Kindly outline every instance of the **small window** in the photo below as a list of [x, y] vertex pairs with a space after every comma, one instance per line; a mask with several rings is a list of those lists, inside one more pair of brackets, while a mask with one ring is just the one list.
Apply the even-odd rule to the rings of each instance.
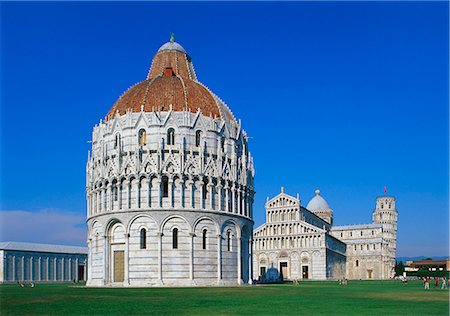
[[343, 233], [341, 231], [340, 235], [341, 239], [343, 237]]
[[120, 146], [121, 137], [120, 134], [116, 134], [115, 139], [114, 145], [114, 149], [119, 148]]
[[198, 147], [200, 146], [201, 140], [201, 131], [199, 130], [196, 131], [195, 142], [195, 146]]
[[360, 235], [363, 236], [363, 231], [362, 232], [361, 230]]
[[140, 249], [146, 249], [146, 229], [144, 228], [143, 227], [140, 231]]
[[167, 77], [175, 76], [175, 74], [173, 70], [174, 69], [170, 67], [166, 67], [164, 70], [164, 76]]
[[173, 128], [169, 128], [167, 132], [167, 144], [170, 145], [174, 145], [175, 143], [175, 132]]
[[203, 230], [202, 243], [202, 248], [205, 249], [206, 249], [207, 241], [207, 230], [205, 229]]
[[172, 232], [172, 248], [174, 249], [178, 249], [178, 229], [176, 228], [174, 228]]
[[354, 246], [354, 250], [356, 251], [357, 250], [357, 246], [355, 244]]
[[356, 260], [356, 267], [359, 267], [359, 262], [360, 261]]
[[369, 245], [367, 245], [367, 250], [369, 250]]
[[112, 188], [113, 189], [113, 193], [114, 201], [118, 201], [118, 189], [117, 184], [116, 182]]
[[350, 231], [349, 236], [352, 237], [352, 232], [351, 233]]
[[161, 183], [162, 187], [162, 196], [163, 198], [168, 197], [169, 188], [168, 179], [168, 178], [164, 176], [162, 179], [162, 185]]
[[224, 151], [225, 147], [225, 138], [223, 137], [222, 136], [220, 140], [221, 144], [221, 150]]
[[138, 137], [138, 143], [140, 147], [141, 145], [141, 147], [146, 145], [146, 131], [144, 129], [140, 129], [142, 130], [139, 130]]
[[205, 182], [203, 185], [203, 200], [206, 200], [207, 198], [208, 191], [207, 189], [207, 185]]
[[231, 231], [228, 231], [227, 234], [227, 251], [231, 251]]

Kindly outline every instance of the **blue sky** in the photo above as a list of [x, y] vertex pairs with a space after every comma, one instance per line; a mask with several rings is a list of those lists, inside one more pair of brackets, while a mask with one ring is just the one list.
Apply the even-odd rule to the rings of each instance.
[[93, 125], [106, 114], [113, 103], [128, 87], [145, 78], [154, 54], [174, 31], [175, 38], [191, 55], [199, 79], [227, 102], [251, 138], [250, 149], [255, 159], [256, 177], [255, 225], [263, 223], [265, 215], [264, 204], [266, 198], [275, 196], [283, 185], [288, 194], [300, 194], [303, 206], [307, 204], [318, 187], [333, 209], [335, 224], [357, 224], [370, 222], [377, 195], [382, 195], [384, 186], [396, 197], [399, 216], [397, 256], [448, 255], [448, 147], [448, 68], [448, 2], [317, 2], [251, 3], [229, 2], [161, 3], [153, 2], [5, 3], [1, 4], [1, 203], [2, 239], [73, 244], [83, 244], [85, 240], [85, 164]]

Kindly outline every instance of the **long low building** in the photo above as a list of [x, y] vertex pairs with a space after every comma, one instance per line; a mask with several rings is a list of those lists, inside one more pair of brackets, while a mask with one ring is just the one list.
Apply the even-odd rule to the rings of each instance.
[[86, 274], [88, 247], [83, 247], [17, 242], [0, 242], [0, 283], [31, 282], [51, 282], [86, 281]]

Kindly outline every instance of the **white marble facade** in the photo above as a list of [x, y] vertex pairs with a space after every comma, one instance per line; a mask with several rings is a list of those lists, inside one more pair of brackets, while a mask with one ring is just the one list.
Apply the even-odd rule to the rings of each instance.
[[[92, 153], [88, 156], [86, 189], [89, 259], [87, 286], [180, 286], [203, 285], [234, 285], [246, 283], [252, 279], [250, 266], [253, 223], [253, 159], [248, 150], [248, 138], [239, 121], [235, 119], [224, 103], [208, 89], [220, 109], [220, 117], [205, 112], [208, 108], [195, 104], [197, 110], [193, 111], [187, 107], [182, 110], [173, 108], [171, 104], [162, 104], [147, 111], [142, 105], [139, 111], [128, 110], [124, 113], [117, 112], [111, 117], [95, 126], [92, 138]], [[180, 60], [177, 56], [184, 56], [182, 62], [191, 62], [180, 45], [171, 41], [160, 48], [157, 54], [162, 62], [177, 57], [176, 70], [163, 66], [164, 74], [148, 81], [150, 86], [160, 77], [171, 84], [178, 79], [183, 83], [185, 97], [190, 84], [200, 85], [193, 73], [193, 67], [189, 64], [189, 78], [177, 73]], [[163, 87], [153, 93], [171, 93], [170, 87]], [[156, 67], [160, 61], [154, 59], [152, 67]], [[194, 92], [203, 91], [196, 87]]]
[[352, 279], [387, 279], [393, 277], [395, 263], [396, 247], [397, 214], [394, 198], [385, 196], [377, 198], [376, 208], [373, 214], [373, 223], [360, 225], [332, 226], [333, 220], [333, 211], [317, 189], [314, 196], [305, 209], [300, 204], [300, 199], [287, 195], [282, 188], [281, 194], [266, 202], [266, 223], [255, 229], [254, 234], [253, 271], [255, 278], [264, 280], [266, 272], [270, 268], [276, 269], [282, 278], [289, 280], [300, 279], [309, 279], [318, 280], [347, 278]]

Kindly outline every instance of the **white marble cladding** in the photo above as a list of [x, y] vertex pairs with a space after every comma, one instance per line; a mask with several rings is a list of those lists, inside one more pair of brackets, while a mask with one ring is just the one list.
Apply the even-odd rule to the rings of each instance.
[[[94, 286], [114, 285], [129, 286], [180, 286], [203, 285], [235, 285], [249, 282], [252, 278], [249, 270], [251, 251], [250, 245], [253, 222], [238, 215], [230, 215], [204, 211], [192, 211], [177, 212], [164, 210], [154, 211], [149, 210], [145, 212], [126, 211], [103, 214], [88, 220], [89, 272], [87, 285]], [[115, 251], [124, 251], [124, 278], [118, 282], [114, 279], [114, 262], [113, 255]], [[145, 230], [146, 244], [142, 249], [141, 229]], [[176, 248], [173, 243], [173, 232], [176, 227], [178, 232]]]
[[373, 215], [373, 223], [357, 225], [333, 226], [324, 221], [315, 214], [300, 206], [300, 199], [285, 194], [283, 188], [281, 193], [274, 198], [266, 202], [266, 223], [255, 229], [253, 234], [254, 242], [254, 259], [253, 268], [255, 277], [263, 278], [265, 273], [272, 265], [279, 271], [285, 269], [283, 277], [289, 279], [299, 278], [308, 279], [333, 279], [345, 277], [351, 279], [387, 279], [393, 277], [395, 262], [397, 220], [398, 216], [395, 206], [395, 199], [391, 197], [379, 197]]
[[[248, 138], [239, 123], [228, 123], [218, 118], [206, 117], [199, 113], [165, 111], [153, 112], [128, 113], [95, 126], [93, 131], [92, 154], [88, 156], [87, 171], [87, 182], [89, 269], [87, 285], [94, 286], [116, 285], [129, 286], [237, 285], [251, 280], [250, 262], [253, 200], [254, 193], [253, 180], [254, 176], [253, 159], [247, 148]], [[142, 249], [142, 234], [145, 234], [145, 247]], [[176, 247], [174, 244], [176, 230]]]
[[251, 219], [254, 192], [253, 181], [254, 174], [253, 159], [247, 149], [247, 137], [239, 124], [227, 123], [222, 120], [188, 112], [170, 112], [152, 112], [128, 113], [93, 127], [92, 155], [88, 155], [86, 191], [87, 189], [88, 218], [101, 213], [127, 209], [205, 209], [236, 214]]
[[283, 192], [265, 203], [267, 223], [256, 228], [253, 234], [254, 243], [253, 268], [254, 277], [264, 280], [266, 271], [273, 266], [277, 270], [282, 273], [283, 279], [308, 279], [323, 280], [328, 278], [343, 277], [345, 273], [345, 255], [346, 249], [345, 244], [329, 235], [330, 224], [301, 206], [299, 198], [291, 197]]

